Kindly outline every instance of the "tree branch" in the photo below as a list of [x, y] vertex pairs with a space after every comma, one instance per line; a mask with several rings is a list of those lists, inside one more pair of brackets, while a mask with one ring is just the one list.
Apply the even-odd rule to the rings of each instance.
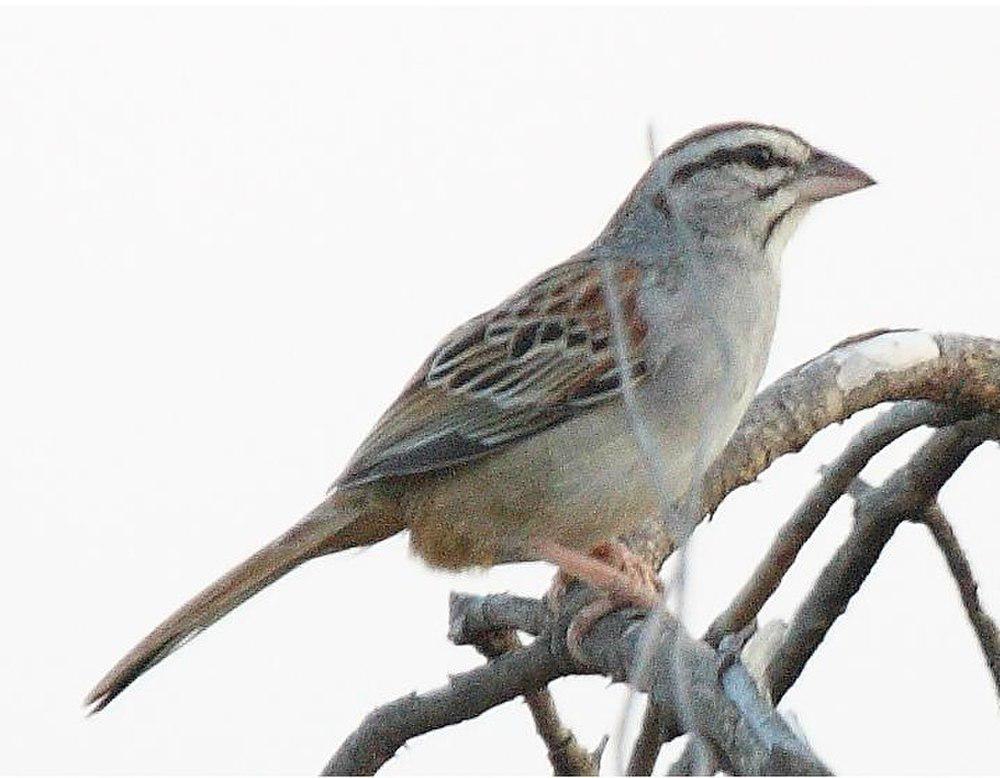
[[924, 425], [939, 426], [955, 421], [963, 415], [959, 411], [927, 402], [911, 401], [900, 403], [863, 428], [850, 442], [844, 452], [832, 463], [823, 469], [820, 481], [809, 493], [791, 517], [778, 532], [774, 541], [746, 583], [725, 611], [716, 618], [706, 632], [704, 639], [712, 645], [718, 645], [725, 635], [741, 630], [755, 618], [763, 606], [776, 590], [801, 550], [837, 501], [873, 457], [904, 434]]
[[[772, 621], [760, 629], [755, 629], [755, 624], [744, 628], [743, 633], [753, 630], [753, 634], [740, 653], [741, 659], [765, 701], [771, 705], [771, 695], [766, 676], [767, 666], [774, 654], [787, 627], [782, 621]], [[668, 775], [713, 775], [720, 767], [718, 756], [714, 749], [702, 738], [692, 734], [680, 756], [669, 768]], [[738, 636], [737, 633], [730, 633], [721, 641], [722, 645]]]
[[767, 669], [774, 702], [779, 701], [799, 676], [835, 621], [846, 609], [849, 602], [867, 577], [889, 539], [901, 522], [919, 515], [969, 454], [987, 438], [998, 434], [998, 419], [992, 416], [981, 416], [940, 430], [882, 485], [856, 497], [855, 526], [821, 574], [810, 592], [793, 617], [781, 645]]
[[496, 632], [519, 631], [535, 636], [540, 635], [548, 626], [550, 619], [548, 608], [539, 600], [503, 593], [474, 598], [452, 593], [449, 599], [449, 640], [456, 645], [469, 645], [478, 646], [483, 637]]
[[646, 706], [643, 720], [627, 766], [626, 774], [630, 776], [646, 776], [651, 775], [663, 743], [672, 740], [682, 734], [676, 721], [650, 699]]
[[[547, 754], [555, 775], [572, 776], [593, 776], [599, 774], [601, 756], [608, 737], [603, 739], [593, 754], [581, 746], [572, 732], [562, 724], [552, 696], [546, 686], [535, 691], [525, 694], [524, 698], [531, 712], [537, 732], [546, 746]], [[521, 640], [510, 630], [497, 632], [482, 632], [475, 645], [480, 653], [490, 659], [522, 648]], [[516, 598], [507, 598], [508, 606], [516, 610], [520, 604]], [[478, 601], [481, 607], [487, 603], [487, 597]], [[477, 601], [467, 600], [467, 605]], [[452, 617], [456, 616], [453, 606]], [[457, 616], [464, 620], [464, 614]], [[461, 629], [468, 629], [467, 623]]]
[[[882, 487], [887, 494], [876, 498], [877, 489], [865, 486], [855, 477], [876, 452], [902, 434], [924, 423], [939, 424], [949, 421], [948, 410], [922, 404], [913, 404], [885, 413], [859, 433], [842, 456], [824, 472], [824, 477], [779, 535], [778, 539], [734, 604], [712, 624], [707, 638], [726, 635], [722, 625], [743, 628], [742, 619], [753, 619], [766, 598], [746, 594], [770, 587], [769, 596], [795, 557], [785, 563], [784, 549], [793, 548], [797, 554], [802, 528], [810, 533], [849, 485], [861, 505], [874, 504], [882, 506], [877, 515], [859, 509], [858, 524], [818, 580], [775, 652], [766, 672], [766, 680], [776, 701], [790, 688], [836, 618], [845, 610], [848, 602], [864, 581], [889, 538], [916, 502], [930, 500], [974, 448], [1000, 428], [995, 418], [983, 417], [939, 433]], [[970, 592], [977, 602], [968, 610], [975, 626], [979, 613], [986, 618], [986, 642], [982, 642], [987, 657], [996, 656], [996, 628], [979, 606], [968, 565], [957, 577], [964, 594]], [[694, 775], [704, 768], [704, 744], [692, 739], [669, 773]], [[780, 567], [776, 576], [765, 567], [770, 562]], [[946, 541], [952, 555], [961, 548]]]
[[667, 776], [713, 776], [719, 769], [719, 765], [714, 752], [705, 740], [697, 735], [691, 735], [681, 755], [669, 768], [667, 772]]
[[[715, 647], [726, 635], [740, 631], [753, 621], [765, 603], [773, 594], [802, 549], [836, 501], [843, 495], [851, 482], [875, 455], [907, 432], [924, 425], [938, 426], [954, 421], [962, 416], [960, 411], [928, 402], [909, 401], [900, 403], [864, 427], [851, 441], [837, 460], [823, 470], [820, 480], [777, 534], [774, 542], [749, 579], [728, 607], [710, 625], [703, 639]], [[648, 705], [630, 763], [630, 775], [650, 775], [661, 744], [677, 736], [676, 731], [664, 731], [655, 707]], [[704, 769], [705, 744], [693, 740], [688, 743], [682, 756], [670, 769], [679, 771]]]
[[978, 586], [973, 575], [969, 562], [949, 522], [936, 501], [929, 504], [923, 513], [922, 522], [928, 528], [942, 553], [957, 586], [969, 620], [976, 634], [993, 679], [998, 698], [1000, 696], [1000, 637], [996, 624], [983, 608], [978, 595]]
[[473, 718], [495, 706], [543, 687], [552, 680], [566, 674], [569, 668], [554, 655], [544, 641], [536, 641], [529, 646], [501, 656], [487, 664], [451, 677], [447, 685], [423, 694], [413, 693], [386, 704], [369, 713], [355, 732], [351, 734], [325, 766], [322, 775], [372, 775], [410, 739], [427, 732]]
[[[798, 740], [752, 683], [748, 685], [741, 681], [742, 665], [734, 661], [724, 666], [722, 657], [711, 647], [690, 637], [668, 613], [663, 621], [663, 631], [655, 649], [651, 671], [640, 685], [640, 689], [649, 692], [654, 702], [665, 710], [675, 713], [680, 703], [678, 689], [685, 689], [686, 709], [694, 714], [692, 725], [738, 772], [748, 774], [824, 774], [828, 771], [814, 754]], [[584, 637], [583, 648], [594, 670], [615, 680], [624, 681], [640, 649], [646, 618], [635, 610], [622, 610], [605, 617]], [[586, 590], [575, 586], [568, 593], [565, 612], [560, 615], [551, 635], [542, 635], [534, 645], [548, 644], [555, 655], [565, 656], [565, 629], [573, 615], [586, 600]], [[475, 601], [455, 610], [459, 613], [480, 610]], [[457, 602], [480, 599], [473, 595], [455, 595]], [[452, 631], [469, 641], [472, 637], [460, 627]]]

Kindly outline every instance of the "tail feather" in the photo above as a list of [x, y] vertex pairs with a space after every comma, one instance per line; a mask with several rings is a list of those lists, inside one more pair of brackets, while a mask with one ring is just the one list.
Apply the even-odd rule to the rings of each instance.
[[336, 510], [329, 499], [288, 532], [252, 555], [193, 598], [160, 624], [109, 671], [86, 697], [84, 705], [91, 706], [90, 714], [100, 711], [137, 678], [193, 637], [223, 617], [252, 596], [310, 558], [341, 548], [348, 544], [337, 542], [337, 532], [348, 527], [357, 516]]

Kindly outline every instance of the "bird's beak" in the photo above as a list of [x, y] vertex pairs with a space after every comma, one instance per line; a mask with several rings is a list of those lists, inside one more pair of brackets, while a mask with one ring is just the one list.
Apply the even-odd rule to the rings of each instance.
[[814, 202], [844, 194], [873, 185], [876, 181], [863, 171], [839, 158], [819, 150], [815, 150], [800, 171], [797, 189], [801, 200]]

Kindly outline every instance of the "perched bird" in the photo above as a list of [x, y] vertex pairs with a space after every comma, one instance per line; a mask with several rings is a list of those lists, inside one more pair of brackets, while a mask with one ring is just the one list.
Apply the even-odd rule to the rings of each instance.
[[[267, 585], [311, 558], [379, 541], [407, 529], [413, 551], [431, 565], [451, 569], [544, 559], [623, 598], [650, 605], [656, 598], [616, 538], [659, 510], [663, 489], [673, 501], [681, 501], [730, 437], [756, 390], [768, 356], [778, 308], [781, 252], [800, 219], [814, 202], [872, 185], [869, 175], [783, 129], [747, 122], [708, 127], [679, 140], [656, 158], [594, 242], [570, 259], [548, 270], [499, 305], [455, 329], [435, 349], [367, 437], [322, 502], [291, 529], [204, 590], [153, 630], [98, 683], [85, 702], [101, 710], [143, 672]], [[628, 391], [664, 471], [653, 474], [622, 395]]]

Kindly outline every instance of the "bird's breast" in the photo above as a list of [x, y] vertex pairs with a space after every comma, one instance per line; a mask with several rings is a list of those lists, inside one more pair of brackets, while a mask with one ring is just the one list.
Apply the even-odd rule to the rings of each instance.
[[684, 268], [685, 276], [671, 284], [649, 289], [643, 303], [649, 327], [648, 340], [649, 362], [655, 366], [641, 394], [646, 416], [658, 425], [666, 457], [681, 451], [695, 453], [689, 465], [692, 478], [708, 467], [731, 436], [755, 394], [767, 362], [774, 331], [779, 295], [778, 276], [762, 257], [757, 262], [735, 260], [721, 269], [718, 264]]

